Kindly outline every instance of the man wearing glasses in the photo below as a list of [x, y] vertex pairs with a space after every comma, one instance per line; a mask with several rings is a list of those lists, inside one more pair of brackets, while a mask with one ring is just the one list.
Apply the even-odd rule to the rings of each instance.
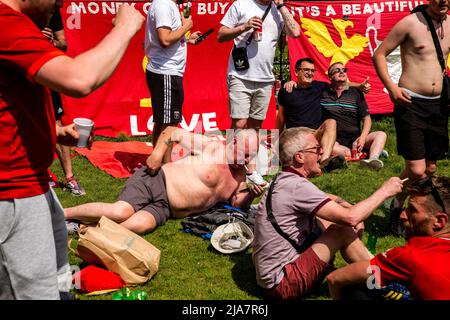
[[[291, 81], [285, 84], [284, 88], [281, 88], [278, 97], [279, 110], [277, 116], [277, 129], [282, 131], [284, 128], [301, 127], [306, 127], [317, 130], [317, 136], [323, 149], [323, 153], [320, 159], [321, 166], [327, 171], [345, 166], [345, 161], [344, 157], [331, 157], [336, 138], [336, 121], [333, 119], [328, 119], [324, 121], [320, 103], [322, 92], [328, 88], [329, 84], [325, 82], [314, 80], [315, 75], [315, 71], [314, 61], [310, 58], [302, 58], [297, 61], [295, 67], [297, 82]], [[366, 81], [362, 83], [350, 83], [350, 85], [359, 88], [362, 92], [366, 93], [370, 91], [370, 84]]]
[[[431, 177], [415, 182], [408, 189], [409, 200], [408, 205], [400, 214], [400, 218], [404, 225], [407, 243], [403, 246], [391, 249], [377, 255], [373, 259], [354, 263], [331, 273], [327, 278], [328, 283], [332, 297], [338, 299], [345, 297], [343, 288], [350, 285], [364, 284], [372, 273], [378, 274], [378, 287], [386, 285], [391, 282], [400, 282], [408, 287], [414, 299], [437, 300], [450, 300], [450, 280], [448, 276], [450, 272], [450, 226], [448, 210], [450, 209], [450, 177]], [[373, 294], [376, 290], [368, 292]]]
[[[352, 149], [356, 148], [358, 153], [364, 149], [368, 150], [369, 159], [360, 161], [361, 165], [377, 170], [383, 168], [383, 163], [379, 158], [383, 151], [388, 136], [382, 131], [370, 132], [372, 122], [366, 101], [363, 94], [359, 90], [348, 85], [347, 70], [342, 63], [336, 62], [329, 67], [328, 75], [332, 84], [324, 91], [321, 102], [325, 119], [332, 119], [336, 120], [337, 126], [336, 143], [333, 151], [348, 157], [352, 156]], [[363, 125], [361, 131], [360, 124], [363, 120]]]
[[369, 197], [353, 206], [339, 198], [325, 193], [307, 179], [321, 174], [321, 169], [318, 163], [322, 150], [312, 129], [300, 127], [283, 130], [279, 140], [279, 157], [283, 169], [274, 179], [270, 188], [261, 201], [255, 220], [255, 236], [253, 244], [253, 260], [256, 271], [257, 283], [262, 287], [269, 298], [278, 299], [299, 299], [305, 296], [314, 284], [319, 283], [325, 276], [336, 252], [339, 251], [348, 263], [371, 260], [372, 256], [362, 243], [357, 233], [362, 221], [368, 218], [374, 210], [388, 198], [402, 191], [403, 182], [398, 177], [392, 177]]

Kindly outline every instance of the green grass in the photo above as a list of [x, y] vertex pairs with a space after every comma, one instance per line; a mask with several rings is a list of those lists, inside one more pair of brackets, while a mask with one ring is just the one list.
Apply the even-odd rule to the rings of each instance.
[[[209, 242], [195, 236], [182, 232], [180, 220], [169, 220], [166, 225], [143, 237], [161, 250], [161, 259], [159, 272], [147, 284], [134, 288], [146, 291], [151, 300], [168, 299], [202, 299], [262, 299], [262, 292], [255, 282], [255, 273], [251, 258], [251, 251], [244, 254], [224, 255], [215, 251]], [[379, 122], [374, 122], [373, 130], [384, 130], [388, 135], [388, 142], [386, 148], [390, 154], [390, 158], [384, 161], [385, 166], [379, 173], [360, 168], [357, 163], [350, 163], [348, 169], [340, 170], [312, 179], [312, 182], [325, 191], [339, 196], [351, 202], [357, 202], [369, 196], [389, 177], [398, 175], [403, 167], [403, 159], [396, 154], [395, 135], [392, 119], [385, 119]], [[74, 197], [58, 188], [54, 189], [65, 208], [88, 202], [98, 201], [103, 202], [114, 202], [125, 183], [125, 179], [116, 179], [96, 168], [82, 156], [76, 156], [73, 160], [74, 172], [87, 193], [85, 197]], [[382, 206], [366, 221], [366, 232], [362, 239], [366, 243], [368, 233], [375, 230], [378, 234], [377, 252], [381, 252], [391, 247], [404, 244], [404, 240], [389, 234], [387, 209]], [[308, 299], [328, 299], [327, 287], [322, 284]], [[450, 176], [450, 161], [444, 160], [438, 162], [438, 175]], [[94, 296], [77, 295], [81, 299], [111, 299], [111, 295]], [[62, 179], [62, 171], [56, 159], [51, 169]], [[83, 261], [70, 253], [70, 263], [84, 266]], [[345, 264], [338, 254], [335, 264], [337, 267]], [[128, 139], [144, 141], [144, 138], [128, 138], [121, 135], [120, 142]], [[97, 136], [97, 140], [111, 140]]]

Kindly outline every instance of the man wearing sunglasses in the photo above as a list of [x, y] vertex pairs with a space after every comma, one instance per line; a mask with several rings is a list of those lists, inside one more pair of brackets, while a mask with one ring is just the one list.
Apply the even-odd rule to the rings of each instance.
[[[295, 66], [297, 81], [289, 81], [280, 90], [278, 97], [277, 129], [281, 131], [285, 128], [300, 127], [306, 127], [317, 130], [317, 136], [323, 149], [323, 153], [320, 159], [320, 164], [325, 171], [329, 171], [347, 166], [344, 157], [331, 157], [336, 138], [336, 121], [333, 119], [323, 119], [320, 102], [323, 92], [329, 85], [328, 83], [314, 80], [316, 72], [314, 61], [310, 58], [306, 57], [298, 60]], [[370, 85], [367, 80], [362, 83], [350, 83], [349, 85], [357, 88], [367, 94], [370, 90]]]
[[[377, 255], [373, 259], [355, 263], [335, 271], [326, 278], [333, 298], [338, 299], [343, 297], [343, 288], [347, 286], [368, 283], [367, 279], [374, 272], [378, 274], [377, 285], [382, 287], [393, 282], [401, 283], [408, 287], [414, 299], [437, 300], [450, 300], [450, 223], [449, 219], [450, 199], [450, 177], [430, 177], [412, 184], [407, 193], [409, 199], [406, 209], [402, 210], [400, 218], [404, 225], [407, 243], [403, 246], [390, 249]], [[376, 290], [366, 291], [373, 294]]]
[[[356, 148], [358, 153], [364, 149], [368, 151], [369, 159], [360, 161], [361, 165], [377, 170], [382, 168], [384, 164], [379, 158], [381, 155], [387, 139], [387, 135], [382, 131], [370, 132], [372, 122], [364, 95], [357, 88], [349, 87], [348, 83], [347, 70], [342, 63], [336, 62], [329, 67], [328, 74], [331, 84], [324, 92], [321, 102], [325, 119], [336, 119], [337, 129], [336, 143], [333, 151], [348, 157], [352, 156], [352, 148]], [[363, 123], [362, 130], [360, 127], [361, 120]]]
[[[372, 256], [360, 240], [357, 231], [362, 222], [370, 216], [372, 212], [388, 198], [402, 191], [403, 182], [398, 177], [392, 177], [366, 199], [352, 206], [338, 197], [324, 193], [307, 179], [321, 174], [321, 169], [318, 163], [322, 150], [311, 128], [297, 127], [284, 130], [279, 139], [279, 157], [283, 169], [274, 179], [270, 188], [261, 201], [255, 219], [253, 250], [253, 260], [256, 270], [257, 282], [265, 291], [268, 297], [275, 299], [299, 299], [307, 295], [312, 286], [322, 280], [328, 271], [335, 254], [339, 250], [348, 263], [371, 260]], [[268, 215], [272, 212], [272, 218]]]

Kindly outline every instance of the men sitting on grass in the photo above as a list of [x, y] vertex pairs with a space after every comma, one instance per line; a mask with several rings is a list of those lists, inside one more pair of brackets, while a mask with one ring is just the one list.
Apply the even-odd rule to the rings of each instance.
[[[347, 70], [342, 63], [336, 62], [329, 67], [328, 75], [332, 84], [323, 93], [321, 103], [325, 119], [336, 119], [337, 129], [336, 143], [333, 151], [346, 157], [352, 157], [352, 148], [354, 145], [359, 153], [366, 149], [369, 155], [369, 159], [360, 161], [361, 165], [369, 167], [376, 170], [380, 169], [385, 165], [379, 158], [383, 152], [384, 147], [388, 136], [382, 131], [370, 132], [372, 122], [364, 95], [358, 89], [348, 86]], [[361, 131], [360, 127], [361, 119], [363, 122], [363, 127]]]
[[[306, 127], [317, 130], [316, 136], [324, 150], [320, 160], [321, 167], [326, 171], [331, 171], [335, 169], [344, 168], [347, 166], [344, 156], [332, 156], [332, 154], [336, 139], [336, 121], [333, 119], [324, 119], [322, 112], [321, 103], [322, 94], [330, 85], [326, 82], [318, 81], [314, 80], [316, 73], [314, 62], [311, 58], [302, 58], [297, 61], [295, 67], [297, 82], [291, 81], [287, 82], [278, 94], [278, 101], [279, 107], [277, 115], [277, 127], [281, 132], [284, 128], [301, 127]], [[349, 83], [349, 85], [365, 93], [370, 92], [370, 85], [367, 80], [361, 83]]]
[[352, 206], [341, 199], [324, 193], [306, 179], [322, 174], [318, 162], [322, 153], [322, 149], [314, 135], [312, 129], [299, 127], [284, 130], [279, 139], [279, 157], [283, 170], [272, 182], [268, 192], [262, 199], [256, 216], [254, 233], [253, 256], [258, 283], [270, 298], [279, 299], [299, 299], [305, 296], [314, 284], [318, 283], [325, 277], [336, 252], [340, 251], [343, 257], [348, 263], [370, 260], [372, 256], [359, 238], [355, 229], [380, 205], [388, 198], [402, 191], [403, 182], [398, 178], [393, 176], [368, 198]]
[[[194, 134], [175, 127], [168, 127], [162, 132], [154, 149], [147, 161], [147, 166], [136, 171], [128, 180], [116, 203], [89, 203], [65, 209], [65, 216], [67, 220], [76, 220], [88, 223], [97, 222], [103, 215], [139, 234], [145, 234], [164, 224], [170, 218], [181, 218], [207, 210], [217, 203], [230, 201], [233, 206], [243, 208], [249, 207], [254, 198], [262, 194], [263, 188], [253, 184], [246, 188], [246, 173], [245, 166], [257, 152], [257, 133], [253, 130], [236, 130], [233, 135], [227, 136], [227, 144], [198, 134]], [[188, 151], [186, 157], [162, 164], [164, 158], [171, 150], [175, 142]]]
[[[378, 288], [394, 282], [406, 285], [410, 291], [413, 299], [438, 300], [450, 300], [450, 224], [449, 220], [450, 200], [450, 177], [431, 177], [413, 183], [408, 190], [409, 199], [407, 208], [402, 211], [400, 218], [404, 225], [407, 242], [405, 246], [397, 247], [376, 255], [373, 259], [360, 261], [339, 269], [327, 276], [327, 280], [331, 294], [334, 299], [341, 299], [344, 287], [359, 284], [365, 285], [373, 271], [377, 281]], [[371, 291], [367, 289], [369, 298]]]

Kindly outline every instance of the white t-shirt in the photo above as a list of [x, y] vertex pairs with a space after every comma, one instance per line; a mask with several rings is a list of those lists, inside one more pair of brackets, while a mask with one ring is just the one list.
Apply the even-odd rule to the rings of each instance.
[[166, 48], [161, 47], [157, 35], [157, 28], [162, 27], [168, 27], [174, 30], [180, 29], [182, 25], [178, 6], [171, 0], [154, 0], [149, 9], [146, 23], [145, 42], [145, 53], [148, 58], [147, 70], [159, 74], [165, 74], [183, 76], [185, 70], [187, 51], [185, 36], [176, 43]]
[[[263, 22], [262, 31], [262, 40], [259, 42], [252, 40], [247, 49], [250, 68], [242, 71], [236, 71], [230, 54], [228, 65], [228, 73], [242, 79], [260, 82], [271, 82], [275, 80], [273, 73], [273, 63], [278, 39], [284, 26], [284, 22], [274, 3], [273, 2], [270, 10]], [[236, 0], [230, 7], [220, 23], [227, 27], [232, 28], [245, 23], [251, 18], [255, 16], [262, 18], [267, 7], [258, 3], [254, 0]], [[248, 30], [234, 39], [234, 44], [238, 47], [245, 47], [245, 43], [252, 33], [253, 29]]]

